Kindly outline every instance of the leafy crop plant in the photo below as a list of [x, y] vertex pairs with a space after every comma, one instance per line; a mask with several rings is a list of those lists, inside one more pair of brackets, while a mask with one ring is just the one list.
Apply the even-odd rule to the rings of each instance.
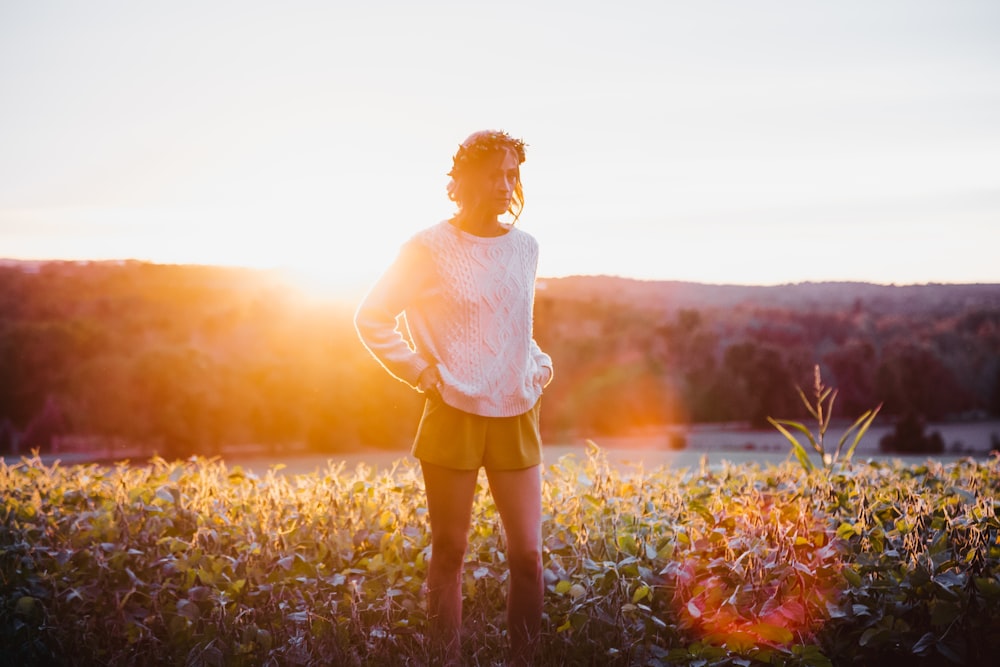
[[[809, 470], [790, 462], [768, 467], [722, 463], [699, 470], [611, 466], [598, 446], [546, 463], [543, 476], [543, 556], [545, 595], [539, 666], [678, 667], [823, 667], [847, 665], [994, 665], [1000, 643], [1000, 458], [914, 465], [869, 462], [827, 471]], [[0, 468], [0, 665], [222, 665], [238, 667], [312, 665], [415, 667], [436, 664], [428, 647], [424, 583], [431, 545], [420, 471], [407, 459], [387, 471], [333, 462], [308, 474], [290, 474], [275, 467], [260, 475], [210, 459], [64, 467], [31, 457]], [[506, 663], [504, 627], [506, 554], [499, 516], [481, 477], [465, 561], [462, 664], [487, 667]]]

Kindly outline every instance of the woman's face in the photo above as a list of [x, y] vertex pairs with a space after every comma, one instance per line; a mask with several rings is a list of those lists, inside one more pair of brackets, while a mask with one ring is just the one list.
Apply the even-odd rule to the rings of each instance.
[[462, 203], [463, 208], [471, 208], [499, 216], [507, 212], [510, 207], [519, 178], [519, 164], [517, 156], [512, 150], [501, 150], [487, 156], [479, 167], [465, 177], [468, 181], [463, 188], [465, 196]]

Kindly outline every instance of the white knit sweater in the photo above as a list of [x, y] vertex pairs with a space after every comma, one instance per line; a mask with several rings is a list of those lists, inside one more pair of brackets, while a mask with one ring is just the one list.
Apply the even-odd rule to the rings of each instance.
[[415, 387], [423, 370], [436, 363], [443, 380], [441, 396], [447, 404], [473, 414], [494, 417], [516, 416], [531, 409], [542, 393], [543, 385], [552, 378], [552, 362], [532, 338], [534, 290], [538, 257], [538, 242], [529, 234], [511, 226], [505, 234], [495, 237], [480, 237], [462, 231], [446, 220], [417, 233], [404, 244], [398, 257], [368, 293], [355, 314], [355, 325], [365, 346], [393, 376]]

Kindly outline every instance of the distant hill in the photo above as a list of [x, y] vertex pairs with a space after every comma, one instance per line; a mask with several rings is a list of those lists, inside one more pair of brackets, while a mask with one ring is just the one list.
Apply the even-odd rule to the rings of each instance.
[[808, 282], [770, 286], [722, 285], [675, 281], [650, 281], [608, 276], [573, 276], [540, 280], [538, 288], [551, 298], [584, 301], [611, 301], [636, 308], [670, 312], [682, 309], [699, 309], [710, 310], [743, 307], [774, 308], [823, 312], [851, 310], [857, 308], [881, 314], [944, 316], [972, 308], [983, 309], [1000, 308], [1000, 284], [946, 284], [886, 285], [858, 282]]
[[[609, 302], [637, 309], [671, 313], [683, 309], [713, 310], [739, 308], [770, 308], [820, 312], [842, 312], [860, 308], [873, 313], [936, 316], [946, 316], [971, 309], [1000, 309], [1000, 284], [943, 284], [937, 283], [898, 285], [889, 285], [859, 282], [805, 282], [766, 286], [731, 284], [711, 284], [681, 281], [645, 280], [603, 275], [578, 275], [574, 276], [539, 279], [539, 291], [552, 298], [588, 302]], [[16, 267], [31, 273], [38, 272], [45, 264], [61, 264], [69, 266], [145, 264], [134, 260], [74, 261], [0, 259], [0, 267]], [[253, 274], [274, 279], [276, 275], [273, 271], [219, 267], [219, 276], [224, 279], [234, 273]]]

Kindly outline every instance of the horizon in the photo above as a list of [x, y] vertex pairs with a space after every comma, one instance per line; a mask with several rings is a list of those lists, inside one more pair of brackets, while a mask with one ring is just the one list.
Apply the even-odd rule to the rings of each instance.
[[[527, 141], [525, 212], [518, 225], [540, 240], [539, 276], [606, 275], [646, 280], [765, 286], [811, 282], [862, 282], [876, 284], [1000, 284], [1000, 171], [1000, 51], [990, 27], [1000, 22], [1000, 4], [984, 0], [935, 3], [794, 2], [770, 7], [634, 0], [609, 8], [597, 4], [510, 2], [501, 11], [445, 4], [338, 7], [310, 1], [291, 8], [254, 0], [230, 8], [180, 0], [167, 6], [58, 1], [0, 6], [0, 83], [8, 100], [0, 116], [0, 255], [24, 259], [115, 260], [288, 269], [308, 276], [318, 290], [351, 291], [373, 282], [411, 234], [453, 214], [444, 190], [453, 149], [474, 129], [502, 128]], [[482, 36], [489, 30], [513, 36], [504, 49]]]
[[[73, 264], [79, 266], [95, 264], [109, 264], [122, 265], [132, 263], [156, 266], [202, 268], [257, 272], [284, 276], [290, 285], [312, 296], [324, 297], [358, 296], [358, 292], [348, 289], [346, 294], [340, 285], [333, 289], [311, 287], [309, 276], [295, 275], [298, 270], [286, 267], [264, 267], [234, 264], [216, 264], [177, 262], [163, 262], [134, 258], [83, 259], [79, 258], [20, 258], [0, 256], [0, 266], [59, 264]], [[969, 286], [1000, 287], [1000, 280], [993, 282], [962, 282], [932, 281], [908, 283], [884, 283], [871, 281], [835, 279], [829, 280], [816, 280], [810, 279], [777, 283], [722, 283], [666, 278], [643, 278], [617, 274], [599, 273], [587, 274], [580, 273], [563, 275], [537, 275], [536, 283], [550, 281], [587, 279], [604, 279], [646, 283], [663, 283], [712, 287], [755, 288], [776, 288], [815, 285], [850, 285], [898, 288], [948, 286], [958, 287]], [[371, 285], [361, 285], [361, 292], [365, 291]]]

